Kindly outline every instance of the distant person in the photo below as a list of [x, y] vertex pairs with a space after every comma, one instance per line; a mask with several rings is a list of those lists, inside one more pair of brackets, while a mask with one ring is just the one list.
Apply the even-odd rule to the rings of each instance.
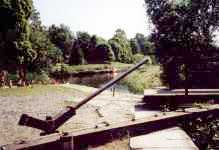
[[[117, 69], [113, 67], [112, 72], [112, 77], [115, 78], [118, 74]], [[112, 87], [112, 89], [111, 89], [113, 93], [113, 96], [115, 96], [115, 93], [116, 85], [115, 83]]]
[[0, 85], [1, 87], [5, 87], [8, 82], [8, 72], [6, 70], [2, 70], [1, 72], [0, 70]]

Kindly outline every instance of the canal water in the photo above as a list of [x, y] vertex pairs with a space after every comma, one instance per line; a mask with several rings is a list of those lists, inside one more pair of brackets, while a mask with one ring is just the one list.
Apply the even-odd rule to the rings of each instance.
[[[103, 72], [101, 73], [92, 73], [80, 74], [66, 75], [62, 78], [64, 79], [60, 79], [60, 77], [55, 77], [55, 79], [61, 82], [63, 82], [64, 80], [65, 83], [76, 84], [84, 85], [92, 87], [99, 88], [114, 78], [114, 76], [112, 72]], [[116, 89], [117, 92], [129, 92], [127, 87], [118, 83], [114, 85]], [[118, 72], [117, 76], [119, 74]], [[122, 73], [121, 71], [120, 73]]]
[[65, 81], [71, 84], [78, 84], [85, 85], [98, 88], [102, 85], [108, 82], [113, 79], [113, 74], [111, 73], [94, 73], [92, 74], [82, 74], [69, 76], [69, 77], [65, 79]]

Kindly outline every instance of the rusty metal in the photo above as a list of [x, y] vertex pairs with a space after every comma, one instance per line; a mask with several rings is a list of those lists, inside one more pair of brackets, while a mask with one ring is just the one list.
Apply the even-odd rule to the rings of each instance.
[[125, 72], [121, 74], [117, 77], [110, 81], [101, 88], [96, 91], [88, 96], [75, 106], [69, 106], [64, 110], [54, 117], [49, 120], [42, 120], [31, 117], [26, 114], [23, 114], [20, 119], [19, 124], [20, 125], [26, 126], [42, 130], [46, 133], [43, 134], [48, 134], [53, 133], [70, 118], [75, 115], [75, 111], [92, 99], [101, 93], [105, 90], [109, 88], [125, 77], [129, 74], [134, 71], [141, 66], [147, 61], [148, 61], [148, 57], [145, 57], [145, 58], [134, 66], [129, 69]]
[[122, 138], [120, 136], [127, 136], [127, 132], [131, 136], [141, 135], [164, 129], [170, 128], [171, 127], [180, 125], [182, 123], [191, 121], [201, 117], [207, 117], [210, 115], [214, 115], [214, 117], [219, 117], [219, 109], [215, 109], [213, 107], [208, 110], [201, 110], [194, 112], [167, 112], [164, 116], [162, 113], [157, 115], [153, 117], [141, 119], [137, 119], [134, 121], [129, 121], [118, 123], [113, 123], [108, 126], [103, 126], [99, 128], [87, 128], [89, 129], [75, 131], [71, 133], [58, 133], [45, 136], [38, 139], [22, 142], [24, 143], [18, 143], [5, 145], [0, 147], [0, 149], [9, 150], [35, 150], [52, 149], [56, 150], [69, 149], [75, 149], [79, 150], [85, 146], [92, 145], [100, 145], [108, 142], [112, 140], [112, 135], [114, 139]]

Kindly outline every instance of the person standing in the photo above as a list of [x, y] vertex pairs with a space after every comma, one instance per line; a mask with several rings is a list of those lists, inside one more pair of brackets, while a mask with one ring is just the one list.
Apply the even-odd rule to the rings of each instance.
[[[117, 69], [113, 67], [112, 72], [112, 77], [115, 78], [118, 74]], [[115, 93], [116, 85], [115, 83], [112, 87], [113, 96], [115, 96]]]

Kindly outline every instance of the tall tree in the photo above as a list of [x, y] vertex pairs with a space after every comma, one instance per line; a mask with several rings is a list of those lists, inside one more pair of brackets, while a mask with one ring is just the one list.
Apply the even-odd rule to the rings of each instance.
[[131, 40], [130, 38], [130, 43], [131, 49], [133, 54], [135, 54], [139, 53], [139, 46], [136, 40], [134, 39], [136, 38], [132, 38]]
[[[162, 64], [164, 73], [163, 76], [163, 81], [172, 87], [178, 87], [183, 84], [180, 74], [188, 77], [186, 72], [188, 72], [188, 67], [191, 61], [197, 60], [204, 56], [212, 56], [213, 53], [208, 52], [211, 48], [212, 40], [214, 31], [218, 28], [219, 14], [218, 12], [219, 4], [217, 0], [155, 0], [145, 0], [147, 7], [147, 12], [151, 19], [151, 20], [155, 27], [152, 37], [153, 41], [154, 41], [159, 60]], [[187, 66], [183, 72], [179, 70], [185, 67], [182, 66]]]
[[111, 47], [108, 42], [104, 39], [100, 37], [98, 37], [94, 35], [93, 37], [92, 35], [91, 41], [91, 45], [93, 45], [89, 48], [93, 51], [90, 51], [89, 55], [91, 56], [88, 60], [88, 62], [93, 63], [108, 63], [114, 60], [115, 59], [114, 54], [111, 48]]
[[16, 14], [15, 8], [14, 10], [11, 5], [11, 1], [6, 1], [0, 0], [0, 18], [8, 18], [3, 21], [0, 21], [0, 60], [0, 64], [1, 68], [5, 67], [6, 64], [13, 64], [17, 58], [17, 51], [15, 51], [15, 47], [13, 43], [15, 40], [16, 42], [16, 31], [15, 31], [17, 19]]
[[112, 39], [109, 40], [109, 44], [110, 44], [115, 55], [116, 61], [122, 62], [125, 63], [132, 63], [133, 59], [132, 58], [133, 55], [131, 50], [131, 46], [129, 41], [124, 30], [120, 29], [117, 29], [115, 32], [115, 34]]
[[32, 47], [34, 51], [35, 50], [37, 54], [36, 58], [33, 62], [31, 66], [31, 69], [34, 69], [35, 71], [39, 71], [43, 69], [48, 69], [51, 64], [54, 63], [60, 62], [62, 59], [62, 54], [61, 50], [54, 45], [50, 40], [49, 37], [48, 32], [44, 26], [41, 23], [40, 17], [40, 13], [35, 9], [33, 9], [30, 19], [31, 24], [31, 28], [30, 41], [32, 43]]
[[25, 80], [27, 65], [33, 61], [35, 59], [36, 55], [35, 51], [32, 50], [31, 44], [29, 40], [30, 36], [30, 30], [29, 19], [32, 11], [33, 5], [33, 4], [32, 0], [1, 0], [0, 3], [0, 10], [1, 18], [8, 18], [4, 20], [6, 21], [1, 21], [0, 30], [2, 36], [1, 37], [1, 43], [3, 53], [7, 55], [3, 57], [9, 59], [2, 63], [9, 62], [15, 65], [19, 66], [20, 74], [20, 76], [23, 81]]
[[152, 53], [154, 50], [153, 44], [149, 39], [149, 38], [144, 35], [140, 33], [137, 33], [134, 38], [131, 39], [130, 42], [132, 49], [132, 50], [134, 54], [137, 53], [143, 53], [141, 54], [147, 55], [148, 53]]
[[69, 63], [72, 65], [85, 64], [87, 63], [87, 60], [86, 59], [88, 54], [89, 46], [91, 38], [91, 36], [86, 32], [77, 32], [76, 35], [76, 39], [74, 41], [72, 49]]
[[107, 41], [102, 38], [98, 37], [95, 35], [90, 35], [86, 32], [78, 32], [77, 35], [76, 40], [75, 38], [74, 42], [70, 59], [70, 64], [83, 64], [90, 63], [94, 64], [99, 63], [107, 63], [113, 60], [114, 60], [114, 55], [110, 46], [107, 42]]
[[51, 25], [49, 28], [49, 37], [52, 42], [60, 49], [62, 50], [64, 59], [65, 62], [68, 63], [70, 55], [70, 53], [71, 51], [74, 37], [72, 32], [69, 27], [63, 24], [62, 24], [59, 26]]

